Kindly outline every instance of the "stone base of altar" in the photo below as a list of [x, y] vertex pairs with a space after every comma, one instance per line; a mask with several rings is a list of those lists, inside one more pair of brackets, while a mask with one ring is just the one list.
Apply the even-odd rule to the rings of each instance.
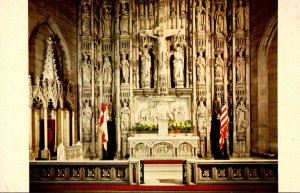
[[153, 134], [151, 135], [145, 135], [141, 136], [129, 137], [128, 139], [130, 150], [130, 158], [149, 159], [178, 159], [197, 158], [197, 144], [199, 140], [199, 136], [188, 136], [184, 135], [168, 136], [161, 136]]

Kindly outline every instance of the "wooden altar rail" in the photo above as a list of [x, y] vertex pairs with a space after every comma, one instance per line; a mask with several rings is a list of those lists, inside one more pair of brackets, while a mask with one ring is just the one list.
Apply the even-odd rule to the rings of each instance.
[[139, 185], [141, 177], [140, 172], [140, 160], [132, 160], [116, 161], [112, 160], [106, 161], [99, 160], [97, 161], [86, 161], [82, 162], [68, 161], [63, 162], [51, 161], [30, 161], [30, 185], [47, 183], [45, 184], [67, 184], [72, 183], [79, 184], [83, 183], [96, 184], [122, 184]]
[[256, 183], [254, 184], [263, 183], [271, 183], [278, 184], [278, 160], [194, 160], [190, 160], [184, 161], [183, 166], [183, 182], [189, 185], [202, 184], [227, 183], [233, 184], [238, 183]]

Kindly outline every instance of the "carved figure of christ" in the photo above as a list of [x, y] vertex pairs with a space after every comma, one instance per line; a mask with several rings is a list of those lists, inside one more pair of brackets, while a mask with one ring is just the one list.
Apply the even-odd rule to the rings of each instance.
[[160, 68], [159, 72], [162, 68], [167, 66], [168, 56], [167, 49], [166, 38], [171, 36], [179, 34], [183, 32], [184, 32], [184, 30], [178, 29], [164, 29], [161, 27], [157, 27], [153, 30], [144, 30], [140, 31], [140, 36], [146, 36], [146, 35], [156, 39], [157, 40], [158, 52], [158, 59]]

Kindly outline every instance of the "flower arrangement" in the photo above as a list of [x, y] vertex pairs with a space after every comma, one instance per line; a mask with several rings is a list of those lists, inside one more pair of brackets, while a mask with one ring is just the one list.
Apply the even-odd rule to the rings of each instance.
[[141, 133], [157, 133], [158, 131], [158, 124], [154, 122], [144, 121], [139, 122], [135, 123], [135, 124], [130, 130], [134, 132]]
[[175, 133], [189, 133], [193, 131], [193, 127], [192, 120], [181, 121], [169, 120], [168, 126], [168, 130], [171, 134], [172, 132]]

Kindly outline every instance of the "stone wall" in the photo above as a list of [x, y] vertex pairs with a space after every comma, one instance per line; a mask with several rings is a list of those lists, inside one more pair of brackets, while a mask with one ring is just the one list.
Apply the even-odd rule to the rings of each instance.
[[[266, 56], [268, 59], [264, 65], [268, 65], [265, 72], [261, 73], [258, 63], [259, 51], [259, 47], [268, 24], [277, 11], [277, 0], [271, 3], [267, 0], [263, 0], [259, 1], [250, 1], [250, 16], [251, 40], [250, 38], [251, 46], [251, 147], [252, 153], [258, 153], [260, 154], [268, 152], [268, 147], [272, 142], [272, 152], [277, 154], [277, 93], [277, 35], [273, 36], [273, 41]], [[267, 82], [263, 83], [261, 80], [265, 78], [260, 76], [266, 76]], [[260, 113], [265, 112], [267, 113]], [[264, 120], [266, 121], [259, 121]]]

